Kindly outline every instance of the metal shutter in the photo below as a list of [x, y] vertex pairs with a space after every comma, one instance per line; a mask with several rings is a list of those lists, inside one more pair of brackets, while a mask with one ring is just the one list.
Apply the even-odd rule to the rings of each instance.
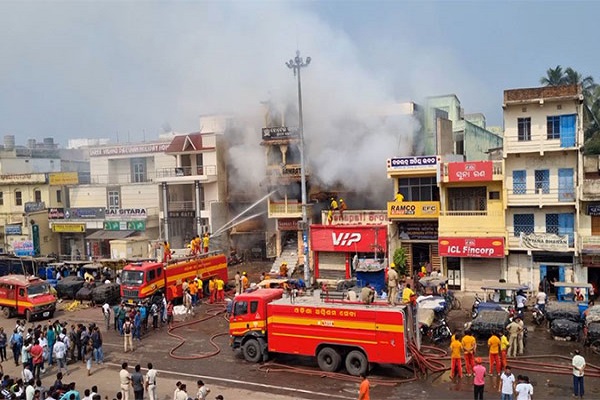
[[318, 273], [319, 279], [346, 279], [346, 267], [345, 263], [346, 259], [346, 254], [337, 252], [319, 252], [318, 257]]

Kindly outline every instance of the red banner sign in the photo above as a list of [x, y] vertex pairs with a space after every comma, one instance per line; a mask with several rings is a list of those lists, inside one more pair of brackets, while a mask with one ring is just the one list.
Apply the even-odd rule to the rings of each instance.
[[447, 257], [490, 258], [504, 258], [504, 238], [499, 237], [487, 238], [444, 237], [438, 239], [439, 249], [439, 255]]
[[448, 182], [461, 182], [488, 181], [492, 181], [493, 169], [493, 161], [478, 161], [476, 162], [456, 162], [448, 163]]
[[370, 253], [387, 251], [387, 226], [383, 225], [371, 226], [334, 226], [312, 225], [310, 231], [311, 247], [313, 251], [342, 252], [361, 252]]

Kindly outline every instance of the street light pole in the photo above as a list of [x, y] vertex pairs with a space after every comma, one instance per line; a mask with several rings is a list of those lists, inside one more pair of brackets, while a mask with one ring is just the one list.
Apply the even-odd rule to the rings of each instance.
[[306, 178], [304, 138], [303, 115], [301, 84], [301, 69], [308, 66], [311, 61], [310, 56], [303, 60], [298, 49], [295, 58], [286, 62], [287, 67], [293, 70], [294, 74], [297, 78], [298, 105], [299, 113], [299, 126], [300, 148], [301, 177], [302, 215], [302, 232], [303, 244], [304, 266], [304, 278], [306, 285], [310, 285], [311, 274], [310, 273], [308, 242], [308, 227], [307, 204], [307, 197]]

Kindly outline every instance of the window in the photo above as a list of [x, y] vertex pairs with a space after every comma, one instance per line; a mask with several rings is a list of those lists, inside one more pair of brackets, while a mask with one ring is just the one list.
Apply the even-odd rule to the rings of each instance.
[[399, 191], [404, 197], [404, 201], [439, 201], [439, 192], [435, 177], [423, 177], [419, 178], [399, 178]]
[[573, 202], [575, 199], [574, 172], [572, 168], [560, 168], [558, 171], [558, 195], [559, 201], [564, 202]]
[[549, 193], [549, 170], [535, 170], [535, 193], [538, 194], [540, 193], [547, 194]]
[[111, 209], [118, 209], [120, 206], [120, 202], [119, 200], [120, 194], [118, 189], [108, 189], [107, 193], [108, 203], [108, 208]]
[[21, 206], [23, 204], [22, 201], [22, 192], [20, 191], [15, 191], [15, 203], [17, 206]]
[[517, 170], [513, 171], [513, 194], [525, 194], [526, 192], [526, 170]]
[[148, 282], [149, 282], [153, 281], [156, 277], [156, 275], [155, 270], [150, 270], [148, 273]]
[[3, 192], [0, 192], [0, 206], [4, 205]]
[[518, 141], [530, 141], [531, 139], [531, 119], [532, 118], [529, 117], [525, 118], [518, 118]]
[[147, 182], [146, 165], [146, 158], [131, 158], [131, 168], [132, 182], [136, 183]]
[[37, 203], [41, 203], [42, 201], [41, 191], [39, 190], [35, 190], [34, 193], [34, 201]]
[[546, 233], [557, 234], [558, 236], [559, 228], [559, 214], [546, 214]]
[[61, 203], [62, 201], [62, 192], [61, 190], [57, 190], [56, 193], [56, 199], [57, 203]]
[[519, 237], [521, 233], [525, 234], [529, 234], [534, 232], [534, 214], [514, 214], [513, 218], [514, 232], [514, 236]]
[[157, 271], [157, 276], [160, 277], [162, 276], [162, 268], [158, 268]]
[[488, 195], [489, 200], [499, 200], [500, 198], [500, 192], [498, 191], [490, 191]]
[[240, 302], [236, 302], [234, 306], [234, 316], [244, 315], [248, 313], [248, 303], [245, 301], [238, 301]]
[[250, 312], [253, 314], [257, 312], [258, 306], [258, 301], [251, 301], [250, 306]]
[[591, 216], [591, 232], [592, 236], [600, 236], [600, 216]]
[[448, 188], [448, 211], [485, 211], [487, 206], [486, 189], [485, 187], [469, 187], [465, 188]]
[[548, 140], [555, 139], [560, 139], [560, 117], [558, 116], [548, 116], [547, 119], [547, 138]]

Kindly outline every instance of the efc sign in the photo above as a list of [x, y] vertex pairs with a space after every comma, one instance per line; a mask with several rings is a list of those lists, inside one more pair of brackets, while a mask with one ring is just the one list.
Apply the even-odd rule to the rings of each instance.
[[310, 232], [311, 250], [315, 251], [352, 253], [353, 252], [364, 252], [369, 253], [386, 251], [387, 247], [386, 243], [387, 239], [387, 225], [374, 225], [366, 226], [354, 225], [350, 226], [334, 225], [311, 225]]
[[452, 257], [483, 258], [504, 258], [504, 238], [499, 237], [495, 238], [474, 238], [456, 237], [452, 238], [448, 237], [438, 238], [439, 252], [439, 256]]
[[388, 219], [394, 219], [439, 218], [440, 202], [403, 202], [388, 202]]

